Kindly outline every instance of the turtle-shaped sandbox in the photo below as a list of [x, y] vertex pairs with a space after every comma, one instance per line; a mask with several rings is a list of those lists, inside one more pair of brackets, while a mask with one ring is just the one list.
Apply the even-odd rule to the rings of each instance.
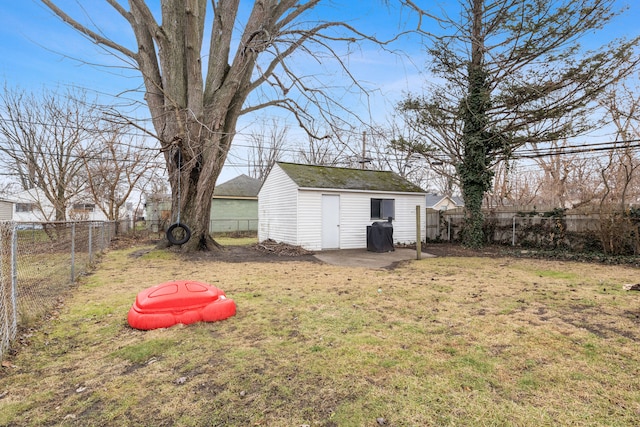
[[183, 280], [162, 283], [139, 292], [135, 301], [128, 314], [128, 322], [131, 327], [142, 330], [146, 330], [169, 327], [178, 324], [189, 324], [201, 321], [213, 322], [226, 319], [236, 314], [236, 305], [232, 299], [228, 299], [223, 291], [216, 287], [202, 282]]

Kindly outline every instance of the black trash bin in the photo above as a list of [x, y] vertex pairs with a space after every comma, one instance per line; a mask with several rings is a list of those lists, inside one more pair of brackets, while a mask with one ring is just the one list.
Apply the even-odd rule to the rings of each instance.
[[388, 221], [374, 222], [371, 226], [367, 226], [367, 250], [374, 252], [387, 252], [394, 251], [393, 236], [393, 225], [390, 217]]

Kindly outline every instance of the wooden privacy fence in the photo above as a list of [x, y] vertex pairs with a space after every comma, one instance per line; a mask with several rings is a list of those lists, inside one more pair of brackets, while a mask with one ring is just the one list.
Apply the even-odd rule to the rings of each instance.
[[[640, 218], [635, 218], [629, 211], [625, 212], [608, 211], [604, 212], [573, 212], [560, 209], [552, 209], [544, 212], [536, 211], [502, 210], [485, 212], [485, 220], [484, 229], [487, 243], [503, 244], [528, 247], [549, 248], [565, 247], [574, 251], [595, 250], [613, 253], [626, 253], [635, 254], [640, 252], [639, 226]], [[426, 241], [458, 241], [464, 221], [464, 211], [460, 209], [441, 211], [426, 209]]]

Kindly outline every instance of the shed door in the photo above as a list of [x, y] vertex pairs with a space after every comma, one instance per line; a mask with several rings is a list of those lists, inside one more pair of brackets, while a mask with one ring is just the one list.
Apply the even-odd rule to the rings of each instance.
[[339, 249], [340, 245], [340, 195], [322, 195], [322, 249]]

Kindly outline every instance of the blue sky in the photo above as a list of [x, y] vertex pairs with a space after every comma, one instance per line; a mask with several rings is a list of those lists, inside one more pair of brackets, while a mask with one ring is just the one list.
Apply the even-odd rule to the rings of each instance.
[[[122, 68], [118, 59], [93, 45], [64, 24], [36, 0], [3, 1], [0, 7], [0, 80], [9, 86], [36, 91], [43, 89], [64, 89], [69, 86], [84, 88], [102, 95], [106, 98], [136, 88], [141, 82], [135, 71]], [[345, 102], [365, 111], [368, 104], [373, 119], [381, 122], [392, 113], [395, 104], [406, 91], [420, 91], [422, 78], [418, 70], [426, 61], [417, 39], [405, 39], [392, 47], [405, 52], [405, 56], [390, 55], [370, 45], [365, 45], [351, 55], [347, 61], [351, 72], [367, 87], [376, 90], [368, 97], [341, 94]], [[374, 0], [333, 0], [314, 13], [326, 19], [342, 19], [358, 28], [382, 38], [389, 37], [400, 29], [411, 25], [411, 18], [408, 13], [390, 5], [394, 1]], [[89, 12], [99, 11], [91, 17], [108, 35], [125, 44], [130, 41], [130, 27], [105, 2], [97, 0], [60, 0], [56, 2], [63, 8], [77, 11], [74, 15], [84, 19], [78, 2]], [[630, 10], [608, 29], [606, 37], [633, 36], [640, 30], [640, 0], [620, 0], [619, 5], [630, 4]], [[231, 166], [225, 168], [219, 182], [246, 172], [246, 168]], [[458, 2], [450, 0], [434, 1], [424, 0], [416, 3], [448, 7]], [[236, 164], [243, 156], [242, 152], [236, 152], [234, 156]], [[96, 65], [83, 64], [71, 58], [77, 58]], [[266, 112], [263, 117], [276, 116], [271, 112]], [[332, 71], [318, 69], [319, 73]], [[241, 126], [250, 126], [250, 121]], [[110, 66], [105, 68], [97, 64]]]
[[[121, 64], [118, 60], [85, 39], [60, 21], [37, 0], [5, 1], [0, 8], [0, 65], [0, 79], [12, 86], [35, 90], [44, 87], [52, 89], [69, 86], [87, 88], [102, 93], [119, 93], [140, 84], [137, 73], [118, 68]], [[332, 2], [316, 14], [333, 17], [339, 16], [360, 29], [374, 33], [382, 38], [391, 37], [404, 16], [386, 6], [383, 0], [357, 2], [342, 0]], [[390, 55], [383, 58], [380, 50], [371, 51], [372, 46], [364, 46], [363, 50], [355, 52], [349, 60], [351, 67], [364, 80], [380, 86], [393, 85], [406, 79], [403, 71], [397, 72], [396, 67], [404, 68], [399, 59], [389, 64]], [[99, 17], [91, 16], [107, 35], [119, 37], [119, 41], [131, 47], [131, 31], [126, 22], [101, 0], [83, 2], [87, 11], [99, 10]], [[63, 9], [78, 10], [75, 0], [57, 0]], [[82, 64], [73, 57], [96, 65]], [[77, 11], [73, 17], [83, 17]], [[412, 52], [417, 52], [420, 46], [415, 46]], [[103, 64], [114, 68], [106, 68], [98, 66]]]
[[[63, 90], [69, 87], [84, 88], [101, 95], [106, 102], [113, 102], [108, 95], [119, 94], [139, 86], [141, 82], [137, 72], [124, 68], [118, 59], [94, 45], [64, 24], [38, 1], [34, 0], [4, 1], [0, 9], [0, 79], [9, 86], [36, 91], [43, 89]], [[364, 45], [354, 51], [347, 61], [351, 72], [368, 88], [375, 89], [369, 97], [340, 94], [346, 103], [351, 103], [363, 111], [370, 106], [373, 115], [380, 120], [390, 111], [401, 93], [414, 87], [418, 80], [416, 70], [412, 64], [395, 55], [388, 54], [371, 45]], [[325, 19], [341, 19], [365, 32], [373, 34], [383, 39], [392, 37], [408, 18], [406, 14], [385, 4], [384, 0], [356, 2], [348, 0], [331, 1], [314, 13]], [[107, 35], [117, 37], [119, 42], [131, 47], [131, 31], [126, 22], [103, 1], [91, 0], [82, 3], [87, 12], [99, 11], [91, 17]], [[74, 17], [87, 20], [75, 0], [57, 0], [63, 10], [71, 10]], [[246, 168], [230, 166], [225, 168], [219, 182], [245, 172]], [[319, 65], [310, 61], [300, 65], [307, 67], [312, 65], [319, 68], [309, 73], [333, 73], [331, 69], [321, 70]], [[405, 49], [413, 56], [419, 56], [420, 45], [414, 43]], [[237, 149], [230, 163], [237, 164], [246, 154]], [[263, 119], [277, 116], [279, 112], [273, 109], [262, 114]], [[240, 121], [240, 131], [248, 129], [252, 121]], [[340, 73], [329, 78], [337, 81], [332, 84], [340, 85]], [[241, 146], [242, 135], [235, 138]], [[302, 138], [301, 132], [293, 138]], [[90, 64], [84, 64], [76, 59], [85, 61]], [[248, 6], [253, 2], [242, 2]]]

